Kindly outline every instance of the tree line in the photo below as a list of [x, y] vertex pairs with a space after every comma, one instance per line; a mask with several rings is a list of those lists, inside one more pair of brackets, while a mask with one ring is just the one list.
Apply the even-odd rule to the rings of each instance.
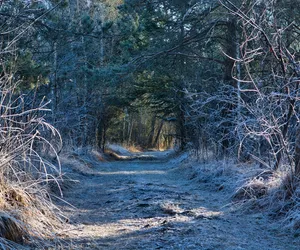
[[255, 160], [264, 166], [276, 169], [283, 164], [288, 165], [297, 176], [300, 172], [299, 89], [300, 66], [299, 61], [299, 2], [294, 0], [285, 1], [279, 0], [256, 1], [252, 0], [194, 0], [190, 1], [174, 0], [165, 1], [147, 0], [82, 1], [76, 0], [50, 1], [14, 1], [0, 2], [1, 35], [2, 63], [1, 72], [10, 71], [14, 79], [23, 81], [19, 91], [27, 94], [28, 106], [43, 99], [49, 100], [52, 113], [45, 116], [61, 132], [66, 147], [82, 147], [91, 146], [104, 149], [107, 142], [113, 142], [139, 146], [143, 148], [168, 148], [175, 144], [178, 148], [192, 150], [201, 157], [235, 157], [242, 161]]

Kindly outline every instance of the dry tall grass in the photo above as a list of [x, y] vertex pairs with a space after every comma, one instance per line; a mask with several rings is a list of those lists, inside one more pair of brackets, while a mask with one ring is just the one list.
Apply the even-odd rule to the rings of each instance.
[[43, 237], [52, 237], [56, 227], [60, 226], [59, 217], [59, 210], [55, 207], [51, 201], [52, 196], [49, 192], [49, 184], [54, 183], [58, 185], [61, 175], [60, 163], [56, 151], [56, 149], [50, 141], [57, 140], [60, 145], [61, 141], [59, 134], [55, 128], [45, 121], [45, 113], [50, 111], [44, 101], [34, 107], [32, 103], [26, 103], [24, 95], [18, 94], [18, 84], [13, 81], [14, 77], [10, 74], [3, 73], [0, 79], [0, 193], [0, 210], [4, 212], [0, 216], [0, 248], [5, 249], [23, 249], [20, 245], [16, 247], [16, 244], [22, 244], [26, 243], [34, 245], [39, 245]]

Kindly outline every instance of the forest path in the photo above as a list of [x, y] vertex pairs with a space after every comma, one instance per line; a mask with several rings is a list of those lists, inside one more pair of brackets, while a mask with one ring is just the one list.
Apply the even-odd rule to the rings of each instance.
[[230, 201], [224, 191], [209, 190], [204, 183], [197, 183], [190, 180], [182, 168], [178, 168], [174, 162], [121, 161], [117, 162], [100, 163], [94, 166], [92, 173], [84, 174], [76, 173], [76, 177], [81, 182], [65, 193], [65, 200], [74, 205], [77, 209], [66, 206], [62, 206], [63, 211], [70, 217], [70, 224], [60, 236], [70, 241], [73, 249], [201, 249], [210, 250], [219, 249], [230, 250], [245, 249], [262, 250], [299, 249], [298, 241], [276, 226], [269, 224], [265, 215], [259, 214], [242, 214], [226, 206]]

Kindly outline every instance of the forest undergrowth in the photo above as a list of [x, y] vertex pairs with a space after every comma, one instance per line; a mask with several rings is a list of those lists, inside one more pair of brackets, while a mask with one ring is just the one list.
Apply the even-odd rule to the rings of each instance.
[[300, 196], [300, 188], [299, 183], [292, 174], [289, 167], [284, 165], [276, 170], [263, 166], [255, 161], [238, 163], [236, 159], [211, 160], [201, 163], [197, 160], [192, 160], [192, 156], [189, 161], [185, 162], [181, 168], [188, 169], [189, 175], [189, 179], [199, 182], [204, 183], [209, 189], [213, 189], [217, 192], [225, 191], [229, 198], [230, 202], [230, 206], [246, 213], [265, 213], [270, 220], [279, 222], [285, 230], [290, 230], [297, 237], [300, 231], [300, 218], [299, 214]]

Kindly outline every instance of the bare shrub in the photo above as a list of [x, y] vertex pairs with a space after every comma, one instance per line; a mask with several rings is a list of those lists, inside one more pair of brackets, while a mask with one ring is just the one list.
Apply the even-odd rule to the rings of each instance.
[[257, 199], [267, 194], [268, 188], [266, 184], [264, 182], [262, 178], [254, 178], [247, 182], [246, 184], [239, 188], [237, 190], [233, 196], [233, 199], [236, 200], [255, 199]]

